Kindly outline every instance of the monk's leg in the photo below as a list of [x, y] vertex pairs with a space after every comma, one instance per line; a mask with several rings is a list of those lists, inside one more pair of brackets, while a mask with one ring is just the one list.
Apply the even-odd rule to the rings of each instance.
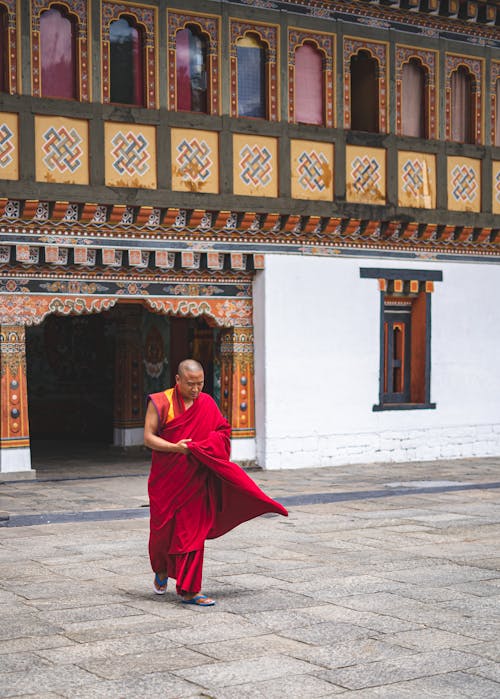
[[202, 577], [204, 553], [203, 549], [181, 554], [175, 555], [176, 563], [176, 583], [177, 594], [186, 597], [192, 597], [200, 592], [202, 584]]

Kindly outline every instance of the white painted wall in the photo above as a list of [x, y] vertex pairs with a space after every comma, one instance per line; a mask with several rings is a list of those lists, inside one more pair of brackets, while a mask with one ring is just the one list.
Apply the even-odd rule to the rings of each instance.
[[[500, 272], [498, 265], [482, 263], [451, 263], [333, 257], [307, 257], [288, 255], [267, 255], [265, 270], [257, 274], [254, 292], [256, 422], [258, 463], [265, 468], [288, 468], [384, 461], [400, 461], [494, 455], [500, 455], [500, 365], [497, 360], [500, 343], [500, 304], [494, 303]], [[373, 405], [378, 403], [379, 375], [380, 296], [376, 280], [360, 278], [360, 267], [442, 270], [443, 282], [436, 282], [432, 298], [431, 381], [431, 400], [437, 404], [436, 410], [372, 411]]]

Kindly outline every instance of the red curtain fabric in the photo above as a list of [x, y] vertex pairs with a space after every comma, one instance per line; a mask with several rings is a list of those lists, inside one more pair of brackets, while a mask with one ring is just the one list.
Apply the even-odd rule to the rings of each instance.
[[402, 77], [402, 131], [403, 135], [425, 138], [426, 134], [425, 122], [426, 110], [425, 81], [425, 70], [418, 64], [414, 61], [410, 61], [403, 66]]
[[471, 107], [472, 93], [472, 85], [471, 77], [467, 70], [462, 66], [452, 73], [451, 80], [451, 140], [463, 143], [472, 143], [472, 111]]
[[191, 111], [191, 89], [190, 66], [190, 44], [189, 39], [190, 32], [187, 28], [176, 33], [176, 67], [177, 89], [177, 109], [183, 111]]
[[75, 43], [75, 35], [73, 22], [56, 9], [51, 9], [41, 14], [40, 22], [40, 50], [41, 72], [41, 88], [42, 96], [47, 97], [67, 98], [71, 99], [76, 97]]
[[301, 123], [323, 125], [324, 103], [322, 54], [312, 46], [306, 44], [296, 49], [295, 55], [295, 120]]

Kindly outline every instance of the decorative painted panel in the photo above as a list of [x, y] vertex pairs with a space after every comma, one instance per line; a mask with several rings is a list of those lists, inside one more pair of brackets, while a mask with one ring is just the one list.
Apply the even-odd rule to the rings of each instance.
[[377, 204], [385, 204], [386, 200], [386, 150], [378, 148], [366, 148], [362, 146], [348, 146], [346, 148], [346, 199], [350, 202]]
[[69, 184], [89, 184], [88, 141], [88, 122], [64, 117], [44, 116], [35, 116], [36, 181]]
[[277, 121], [279, 117], [279, 82], [277, 66], [277, 58], [279, 35], [279, 27], [275, 25], [252, 22], [253, 23], [230, 19], [230, 38], [231, 116], [238, 117], [238, 91], [237, 42], [247, 34], [256, 34], [266, 47], [267, 60], [266, 65], [267, 95], [267, 116], [270, 121]]
[[20, 9], [18, 6], [21, 0], [2, 0], [0, 4], [6, 9], [8, 20], [7, 34], [8, 42], [8, 49], [5, 53], [6, 64], [6, 75], [7, 83], [6, 90], [11, 94], [21, 93], [22, 84], [21, 73], [18, 68], [20, 63], [20, 47], [18, 43], [19, 29], [17, 23], [17, 18], [20, 17]]
[[296, 49], [305, 43], [313, 44], [322, 54], [323, 58], [324, 92], [324, 123], [326, 127], [334, 127], [335, 111], [335, 104], [333, 74], [333, 58], [335, 51], [335, 36], [330, 34], [305, 31], [301, 29], [289, 28], [288, 51], [289, 100], [289, 122], [295, 122], [295, 110], [294, 106], [295, 102], [295, 67]]
[[110, 103], [110, 23], [124, 17], [133, 17], [143, 34], [144, 44], [144, 77], [146, 88], [146, 107], [153, 109], [157, 108], [158, 81], [157, 56], [155, 41], [157, 34], [157, 11], [155, 7], [126, 2], [115, 2], [107, 1], [102, 3], [101, 31], [102, 35], [102, 98], [105, 103]]
[[21, 324], [17, 325], [8, 320], [6, 324], [0, 324], [0, 449], [29, 447], [28, 397], [27, 393], [26, 370], [25, 327]]
[[17, 114], [9, 113], [0, 113], [0, 179], [9, 180], [17, 180], [19, 177], [19, 156], [18, 133], [18, 118]]
[[402, 207], [409, 207], [435, 209], [436, 205], [436, 156], [432, 154], [411, 152], [412, 151], [398, 151], [398, 169], [399, 173], [398, 184], [398, 205]]
[[208, 65], [207, 76], [209, 113], [215, 115], [220, 114], [220, 87], [219, 83], [220, 75], [220, 20], [217, 16], [198, 13], [192, 15], [174, 10], [168, 8], [167, 17], [168, 45], [168, 99], [169, 109], [173, 111], [177, 110], [176, 79], [176, 36], [178, 31], [184, 29], [189, 25], [193, 25], [199, 28], [200, 33], [208, 39], [207, 43], [208, 53], [207, 59]]
[[491, 125], [491, 144], [500, 144], [500, 133], [497, 133], [497, 129], [500, 130], [500, 123], [497, 123], [497, 115], [500, 110], [499, 105], [497, 105], [497, 94], [497, 86], [500, 80], [500, 62], [492, 61], [491, 66], [490, 93], [491, 91], [491, 109], [490, 113]]
[[210, 193], [219, 193], [219, 170], [218, 133], [213, 131], [188, 130], [184, 129], [171, 129], [172, 190], [177, 191], [186, 191]]
[[481, 208], [481, 161], [476, 159], [453, 156], [449, 156], [447, 160], [448, 178], [448, 209], [458, 211], [479, 212]]
[[493, 161], [492, 166], [492, 176], [493, 180], [492, 185], [492, 210], [494, 214], [500, 214], [500, 161]]
[[351, 81], [350, 64], [351, 58], [357, 54], [360, 50], [368, 51], [378, 64], [379, 106], [379, 131], [383, 133], [387, 132], [389, 99], [388, 90], [387, 61], [388, 43], [384, 42], [379, 42], [357, 39], [349, 37], [344, 37], [343, 57], [344, 63], [344, 126], [347, 130], [351, 128]]
[[88, 48], [88, 21], [89, 13], [88, 0], [66, 0], [54, 2], [47, 2], [47, 0], [31, 0], [32, 57], [32, 94], [36, 97], [42, 97], [40, 54], [40, 20], [41, 14], [52, 6], [65, 9], [72, 20], [76, 29], [76, 61], [78, 68], [77, 74], [79, 79], [78, 90], [79, 99], [85, 102], [90, 100], [91, 77], [91, 58]]
[[238, 134], [233, 134], [233, 185], [234, 193], [241, 195], [278, 197], [277, 138]]
[[146, 188], [152, 189], [156, 188], [156, 130], [154, 126], [139, 125], [114, 122], [105, 122], [105, 185], [110, 186]]
[[473, 107], [472, 111], [474, 142], [479, 144], [483, 142], [483, 126], [484, 113], [482, 95], [482, 91], [484, 87], [483, 73], [484, 71], [484, 61], [479, 58], [474, 58], [458, 55], [450, 54], [446, 54], [445, 61], [446, 108], [446, 118], [445, 122], [446, 132], [446, 139], [450, 140], [452, 133], [451, 92], [451, 79], [452, 75], [458, 68], [463, 67], [472, 75], [473, 79], [472, 91], [473, 93]]
[[426, 50], [408, 46], [396, 45], [396, 134], [402, 135], [402, 84], [403, 66], [414, 58], [423, 66], [426, 71], [425, 92], [426, 90], [427, 110], [426, 116], [427, 122], [427, 130], [428, 138], [434, 139], [438, 139], [438, 101], [437, 96], [438, 70], [438, 53], [432, 50]]
[[291, 187], [292, 197], [299, 199], [332, 201], [333, 197], [333, 185], [334, 149], [333, 144], [313, 141], [297, 140], [291, 140]]

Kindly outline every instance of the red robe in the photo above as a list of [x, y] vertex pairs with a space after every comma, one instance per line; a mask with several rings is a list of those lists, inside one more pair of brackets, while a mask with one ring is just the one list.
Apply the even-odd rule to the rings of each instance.
[[286, 508], [267, 496], [241, 468], [228, 460], [230, 453], [230, 426], [220, 412], [214, 400], [207, 394], [201, 393], [189, 409], [182, 411], [183, 401], [177, 390], [172, 396], [173, 404], [169, 403], [164, 392], [149, 396], [159, 415], [158, 435], [172, 444], [187, 438], [193, 439], [189, 445], [190, 455], [152, 451], [152, 465], [148, 485], [150, 504], [150, 543], [149, 548], [152, 567], [157, 572], [170, 571], [169, 575], [176, 577], [172, 556], [203, 550], [205, 540], [218, 537], [244, 522], [265, 513], [275, 512], [287, 516]]

